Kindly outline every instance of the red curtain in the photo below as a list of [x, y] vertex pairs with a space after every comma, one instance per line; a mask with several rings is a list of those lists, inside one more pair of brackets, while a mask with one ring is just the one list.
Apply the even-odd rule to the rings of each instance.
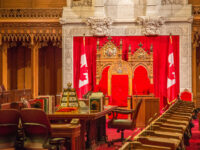
[[[166, 95], [167, 95], [166, 90], [167, 92], [167, 58], [169, 42], [169, 36], [158, 36], [154, 37], [140, 36], [130, 36], [122, 37], [124, 36], [120, 36], [116, 37], [112, 37], [111, 41], [115, 43], [118, 46], [120, 46], [120, 40], [122, 40], [122, 51], [123, 55], [122, 58], [123, 60], [127, 60], [127, 55], [129, 48], [130, 45], [131, 47], [131, 52], [133, 53], [139, 48], [139, 44], [141, 43], [143, 48], [147, 51], [149, 52], [151, 47], [153, 48], [153, 53], [154, 61], [153, 68], [154, 84], [154, 88], [153, 86], [155, 96], [160, 97], [160, 106], [161, 108], [165, 106], [167, 102]], [[100, 46], [100, 47], [104, 45], [108, 40], [107, 37], [86, 37], [86, 52], [89, 71], [89, 77], [90, 89], [94, 89], [96, 85], [96, 47], [97, 39], [99, 40]], [[73, 55], [74, 61], [74, 87], [77, 88], [78, 86], [79, 73], [80, 65], [80, 47], [82, 43], [82, 37], [74, 37], [74, 57]], [[176, 84], [176, 89], [178, 94], [179, 92], [179, 36], [173, 36], [174, 57], [175, 59], [175, 67], [176, 73], [175, 71], [177, 81]], [[106, 84], [104, 83], [107, 82], [107, 78], [102, 77], [103, 81], [101, 79], [100, 83]], [[105, 87], [104, 85], [99, 85], [99, 87]], [[105, 92], [105, 88], [104, 89], [103, 91]]]

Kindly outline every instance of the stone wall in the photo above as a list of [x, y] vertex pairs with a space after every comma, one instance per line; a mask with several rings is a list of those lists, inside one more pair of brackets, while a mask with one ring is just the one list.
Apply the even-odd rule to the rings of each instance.
[[[98, 2], [93, 0], [91, 5], [85, 6], [73, 6], [73, 5], [63, 8], [63, 16], [60, 20], [63, 30], [63, 87], [66, 87], [67, 82], [73, 82], [73, 36], [83, 36], [84, 33], [87, 36], [103, 36], [101, 35], [109, 36], [127, 36], [156, 35], [167, 35], [171, 34], [180, 36], [180, 92], [187, 87], [191, 92], [192, 86], [192, 69], [191, 40], [191, 25], [192, 21], [191, 12], [191, 5], [188, 5], [186, 0], [159, 0], [149, 0], [145, 1], [141, 0], [98, 0]], [[98, 27], [98, 31], [95, 29]], [[107, 29], [107, 32], [104, 30]]]

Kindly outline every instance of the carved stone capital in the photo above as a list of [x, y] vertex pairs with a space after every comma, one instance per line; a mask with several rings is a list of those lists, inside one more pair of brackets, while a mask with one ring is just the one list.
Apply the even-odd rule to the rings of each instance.
[[142, 25], [142, 34], [149, 36], [153, 36], [161, 34], [160, 33], [160, 28], [165, 22], [165, 18], [160, 16], [141, 16], [137, 17], [137, 23], [140, 25]]
[[91, 32], [93, 36], [109, 36], [110, 34], [111, 27], [112, 23], [113, 22], [111, 18], [107, 17], [104, 18], [100, 17], [88, 17], [86, 20], [86, 24], [91, 27]]

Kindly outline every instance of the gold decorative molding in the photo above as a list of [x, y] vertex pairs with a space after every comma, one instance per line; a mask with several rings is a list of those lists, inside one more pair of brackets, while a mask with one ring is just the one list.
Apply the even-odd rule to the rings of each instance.
[[99, 41], [97, 41], [97, 52], [96, 69], [97, 67], [96, 72], [96, 84], [99, 84], [99, 80], [100, 81], [103, 69], [108, 66], [111, 66], [114, 61], [121, 60], [122, 54], [122, 46], [117, 47], [111, 40], [110, 36], [109, 38], [109, 41], [100, 48], [99, 45]]
[[0, 11], [0, 18], [3, 19], [23, 19], [27, 18], [28, 19], [32, 18], [33, 20], [33, 18], [38, 19], [44, 19], [61, 18], [62, 16], [62, 8], [43, 9], [42, 8], [38, 9], [34, 8], [36, 9], [29, 8], [31, 9], [25, 8], [24, 10], [23, 8], [17, 9], [7, 9], [1, 8]]
[[[103, 70], [108, 66], [110, 66], [108, 73], [108, 79], [108, 83], [110, 83], [111, 78], [109, 75], [114, 74], [128, 74], [130, 78], [131, 75], [131, 84], [129, 81], [129, 85], [132, 85], [132, 80], [135, 70], [138, 66], [142, 66], [147, 70], [148, 76], [150, 80], [151, 84], [153, 84], [153, 45], [151, 45], [150, 50], [146, 51], [141, 47], [143, 46], [140, 42], [139, 47], [132, 55], [131, 49], [128, 53], [128, 60], [126, 61], [122, 61], [122, 42], [120, 42], [120, 46], [118, 48], [109, 38], [109, 41], [100, 48], [99, 45], [99, 41], [97, 41], [97, 47], [96, 74], [96, 84], [98, 85], [100, 81], [102, 74]], [[131, 89], [132, 92], [132, 87], [130, 87]]]
[[135, 72], [135, 70], [138, 66], [142, 66], [147, 70], [148, 76], [150, 80], [151, 84], [153, 84], [153, 48], [152, 44], [149, 52], [149, 53], [142, 48], [143, 45], [140, 42], [139, 47], [133, 54], [130, 51], [128, 54], [128, 60], [130, 64], [132, 67], [132, 71]]
[[37, 41], [41, 42], [45, 42], [50, 41], [55, 45], [61, 47], [62, 35], [62, 27], [60, 23], [59, 22], [59, 18], [62, 17], [62, 9], [57, 8], [55, 9], [0, 9], [0, 18], [1, 16], [0, 25], [0, 33], [2, 41], [3, 42], [11, 42], [18, 41], [30, 43], [32, 45]]

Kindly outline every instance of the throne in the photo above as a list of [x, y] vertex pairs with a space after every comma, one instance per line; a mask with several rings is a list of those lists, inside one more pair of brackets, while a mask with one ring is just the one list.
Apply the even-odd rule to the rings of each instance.
[[122, 60], [122, 43], [120, 40], [120, 44], [121, 45], [117, 46], [111, 41], [111, 38], [109, 38], [109, 41], [101, 47], [99, 45], [99, 41], [97, 41], [97, 45], [96, 74], [96, 85], [99, 85], [99, 89], [106, 95], [107, 95], [105, 102], [106, 105], [110, 104], [111, 105], [115, 105], [123, 107], [131, 108], [131, 104], [130, 97], [128, 99], [128, 95], [132, 95], [132, 72], [131, 68], [128, 63]]
[[132, 90], [133, 95], [148, 95], [151, 93], [153, 93], [153, 47], [151, 46], [150, 50], [145, 51], [144, 48], [141, 47], [143, 46], [140, 42], [139, 47], [132, 55], [130, 51], [128, 54], [128, 61], [130, 65], [131, 67], [132, 65], [133, 79], [133, 92]]

